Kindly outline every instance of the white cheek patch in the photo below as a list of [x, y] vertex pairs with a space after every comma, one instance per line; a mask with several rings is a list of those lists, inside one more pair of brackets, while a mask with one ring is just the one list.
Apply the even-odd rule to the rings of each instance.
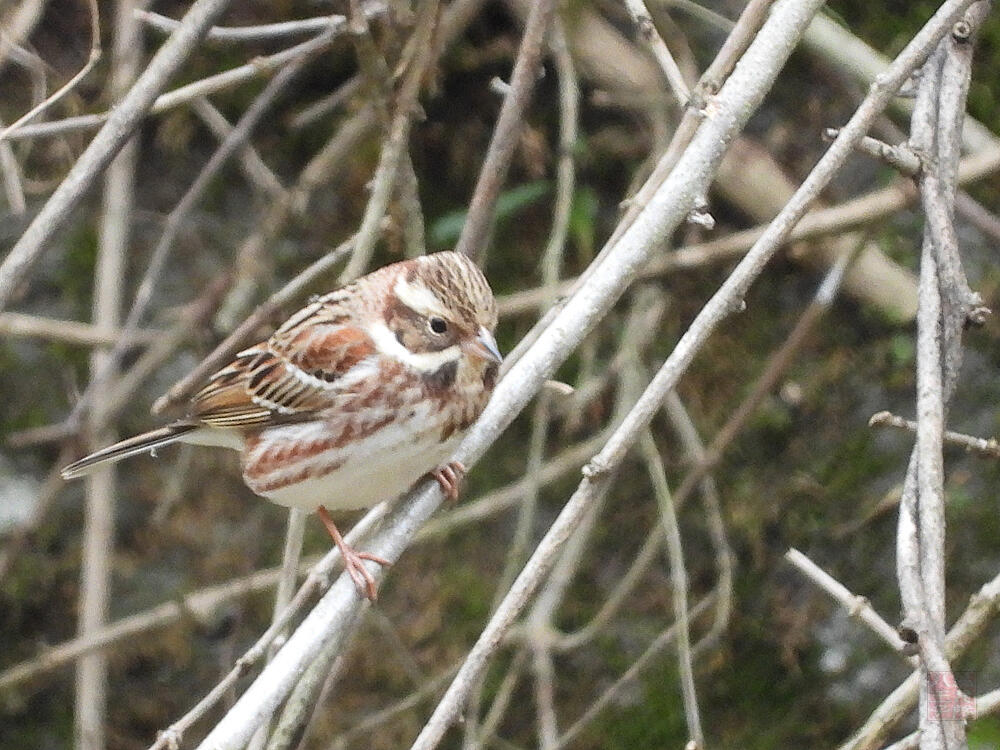
[[445, 365], [452, 362], [457, 362], [461, 356], [461, 351], [458, 345], [454, 345], [437, 352], [429, 352], [416, 354], [410, 353], [407, 362], [416, 370], [427, 373], [431, 372], [435, 372]]
[[393, 333], [384, 322], [378, 321], [368, 328], [368, 332], [379, 352], [398, 360], [420, 372], [434, 372], [444, 365], [458, 360], [461, 356], [460, 346], [456, 344], [440, 351], [417, 353], [412, 352], [401, 344]]
[[419, 314], [428, 317], [433, 315], [447, 317], [444, 309], [437, 297], [423, 285], [409, 282], [404, 275], [399, 277], [393, 290], [397, 298], [407, 307]]

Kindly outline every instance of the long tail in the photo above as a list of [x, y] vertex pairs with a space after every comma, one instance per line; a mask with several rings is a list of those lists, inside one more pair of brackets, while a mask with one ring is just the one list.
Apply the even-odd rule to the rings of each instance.
[[158, 448], [181, 440], [186, 434], [199, 428], [198, 424], [187, 422], [176, 422], [176, 423], [127, 439], [97, 451], [63, 468], [61, 472], [62, 479], [69, 480], [82, 476], [91, 472], [101, 465], [107, 463], [114, 463], [131, 456], [152, 451]]

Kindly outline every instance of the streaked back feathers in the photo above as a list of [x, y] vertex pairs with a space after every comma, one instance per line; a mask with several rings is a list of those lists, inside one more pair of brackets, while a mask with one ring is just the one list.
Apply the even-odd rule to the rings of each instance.
[[[443, 252], [389, 265], [313, 301], [293, 315], [266, 340], [239, 353], [230, 364], [215, 373], [191, 401], [189, 418], [106, 448], [67, 467], [62, 476], [72, 478], [111, 462], [178, 441], [223, 445], [246, 452], [246, 441], [252, 439], [255, 454], [286, 440], [284, 427], [309, 422], [321, 431], [345, 468], [350, 465], [351, 444], [383, 423], [393, 422], [400, 435], [439, 435], [434, 441], [451, 441], [480, 413], [493, 386], [500, 358], [492, 334], [497, 322], [497, 305], [483, 273], [465, 255]], [[433, 400], [420, 406], [426, 411], [423, 426], [402, 424], [389, 408], [391, 400], [419, 399]], [[429, 445], [424, 452], [429, 462], [442, 460], [445, 448]], [[303, 470], [290, 457], [279, 460], [290, 478]], [[251, 460], [244, 455], [244, 474], [250, 483]], [[274, 441], [264, 438], [274, 428]], [[406, 414], [425, 413], [412, 408]]]

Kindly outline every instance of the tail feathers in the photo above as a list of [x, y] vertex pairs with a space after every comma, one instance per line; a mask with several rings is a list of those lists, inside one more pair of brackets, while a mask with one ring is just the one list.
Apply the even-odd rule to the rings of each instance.
[[115, 463], [130, 456], [153, 451], [158, 448], [182, 440], [185, 435], [199, 428], [198, 424], [186, 422], [178, 422], [173, 424], [124, 440], [95, 452], [63, 468], [61, 472], [62, 479], [69, 480], [82, 476], [95, 470], [103, 464]]

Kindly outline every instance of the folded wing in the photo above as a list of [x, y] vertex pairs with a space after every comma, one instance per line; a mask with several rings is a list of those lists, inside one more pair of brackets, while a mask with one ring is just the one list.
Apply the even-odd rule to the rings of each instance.
[[355, 388], [374, 367], [375, 347], [369, 335], [359, 327], [316, 310], [312, 315], [293, 318], [267, 341], [239, 353], [232, 363], [215, 374], [193, 400], [192, 417], [205, 424], [217, 427], [242, 427], [294, 421], [334, 406], [338, 396]]

